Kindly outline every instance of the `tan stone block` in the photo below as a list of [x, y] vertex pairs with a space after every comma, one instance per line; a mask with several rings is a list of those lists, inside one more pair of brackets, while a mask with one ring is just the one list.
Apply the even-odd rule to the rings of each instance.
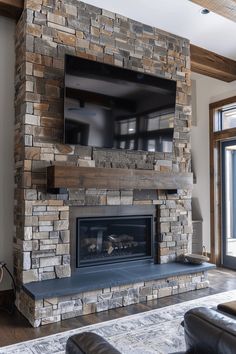
[[23, 242], [22, 240], [22, 245], [23, 251], [28, 251], [37, 250], [38, 248], [38, 241], [36, 240], [24, 240]]
[[70, 239], [70, 231], [68, 230], [63, 230], [65, 231], [60, 231], [60, 238], [63, 243], [69, 243]]
[[88, 160], [78, 159], [78, 166], [83, 167], [95, 167], [95, 160]]
[[[36, 77], [44, 78], [42, 77], [44, 77], [44, 73], [45, 67], [43, 66], [44, 65], [34, 64], [33, 71], [33, 75]], [[36, 87], [37, 89], [37, 86]]]
[[40, 269], [41, 267], [56, 266], [61, 264], [61, 258], [60, 256], [56, 256], [54, 257], [50, 257], [40, 258]]
[[54, 297], [52, 298], [48, 298], [44, 300], [44, 306], [47, 306], [48, 304], [51, 305], [57, 305], [58, 303], [58, 297]]
[[25, 226], [38, 226], [38, 217], [36, 216], [25, 216]]
[[73, 154], [74, 152], [74, 147], [68, 145], [60, 144], [56, 144], [55, 147], [55, 152], [56, 154], [60, 153], [61, 154]]
[[69, 218], [69, 211], [61, 211], [60, 214], [60, 219], [63, 220], [68, 220]]
[[96, 312], [96, 304], [94, 303], [90, 303], [92, 304], [84, 304], [83, 307], [83, 315], [90, 314]]
[[31, 176], [31, 172], [24, 172], [22, 176], [22, 187], [29, 188], [30, 188], [32, 183]]
[[51, 206], [63, 206], [63, 202], [64, 204], [63, 200], [48, 200], [48, 205]]
[[76, 37], [82, 39], [84, 38], [84, 33], [81, 31], [76, 31]]
[[31, 171], [31, 169], [32, 165], [31, 160], [24, 160], [24, 171]]
[[98, 53], [103, 53], [103, 47], [99, 45], [95, 44], [94, 44], [90, 42], [89, 49], [90, 47], [90, 51], [91, 50]]
[[82, 48], [89, 49], [89, 41], [88, 41], [85, 39], [80, 38], [78, 37], [76, 42], [76, 46]]
[[55, 155], [55, 161], [67, 161], [68, 160], [68, 156], [66, 155]]
[[41, 64], [41, 55], [36, 53], [28, 52], [26, 52], [26, 61], [32, 63]]
[[29, 9], [39, 12], [41, 11], [42, 0], [27, 0], [27, 9]]
[[49, 161], [54, 161], [54, 154], [40, 154], [40, 160]]
[[57, 31], [56, 35], [55, 42], [58, 43], [70, 46], [75, 46], [76, 44], [76, 37], [75, 35], [64, 33], [66, 32]]
[[35, 317], [35, 319], [40, 319], [44, 317], [47, 317], [52, 316], [53, 312], [52, 306], [46, 306], [48, 307], [43, 307], [35, 309], [34, 315]]
[[29, 34], [33, 35], [35, 37], [40, 37], [42, 34], [42, 27], [39, 25], [30, 23], [29, 25], [29, 22], [26, 26], [26, 32]]
[[50, 97], [59, 98], [60, 96], [60, 87], [53, 85], [46, 84], [45, 88], [46, 90], [46, 95]]
[[32, 147], [26, 147], [25, 150], [25, 158], [28, 159], [32, 159], [39, 160], [40, 156], [40, 148]]
[[58, 211], [56, 212], [63, 211], [69, 211], [69, 206], [65, 206], [56, 204], [49, 203], [49, 206], [47, 207], [47, 211]]
[[173, 252], [170, 252], [169, 248], [160, 248], [160, 250], [159, 251], [161, 256], [170, 254], [171, 253]]
[[[51, 67], [52, 65], [52, 57], [48, 56], [42, 56], [42, 65], [47, 67]], [[50, 45], [56, 47], [57, 45], [55, 43], [51, 42], [50, 41]]]
[[34, 107], [35, 110], [42, 111], [48, 111], [49, 107], [49, 103], [34, 103], [33, 107]]
[[54, 221], [54, 230], [58, 231], [63, 230], [67, 230], [69, 227], [69, 221], [67, 220], [60, 220], [58, 221]]
[[159, 298], [172, 295], [172, 289], [171, 287], [168, 287], [164, 288], [160, 288], [158, 292], [158, 298]]
[[135, 205], [151, 205], [152, 204], [152, 200], [134, 200], [133, 203]]
[[33, 64], [28, 62], [26, 62], [26, 75], [30, 75], [30, 77], [33, 73]]
[[67, 4], [63, 5], [65, 6], [66, 13], [68, 14], [76, 17], [77, 15], [77, 7], [73, 5]]
[[65, 17], [51, 13], [49, 12], [47, 16], [49, 22], [55, 23], [60, 25], [65, 26]]
[[34, 83], [31, 81], [26, 81], [26, 91], [31, 92], [35, 91], [34, 90]]
[[32, 227], [30, 226], [28, 227], [24, 227], [24, 240], [31, 240], [32, 238]]
[[42, 240], [40, 239], [45, 239], [49, 238], [49, 232], [34, 232], [33, 235], [33, 239]]
[[90, 31], [93, 36], [99, 37], [100, 36], [100, 32], [99, 28], [98, 28], [91, 26]]
[[42, 325], [46, 325], [57, 322], [61, 321], [61, 315], [58, 315], [50, 317], [46, 318], [43, 318], [41, 322]]
[[70, 277], [71, 275], [71, 268], [69, 264], [65, 265], [60, 265], [55, 267], [56, 276], [59, 278]]
[[28, 282], [38, 281], [39, 279], [38, 270], [36, 269], [32, 269], [34, 270], [27, 270], [22, 272], [22, 280], [23, 284], [30, 283]]
[[53, 67], [55, 68], [64, 70], [64, 60], [59, 59], [55, 58], [53, 58]]
[[30, 201], [25, 201], [25, 215], [32, 215], [33, 208], [32, 206], [32, 202]]
[[60, 31], [72, 34], [75, 34], [75, 30], [71, 28], [57, 24], [48, 22], [48, 27], [53, 28]]
[[23, 255], [23, 270], [29, 270], [31, 267], [31, 253], [29, 252], [23, 252], [22, 257]]
[[41, 117], [30, 114], [26, 114], [24, 119], [24, 123], [27, 124], [39, 126], [40, 124], [40, 118]]
[[57, 255], [61, 255], [70, 254], [70, 245], [68, 244], [57, 244], [56, 247], [56, 253]]
[[39, 222], [44, 221], [54, 221], [59, 220], [59, 215], [57, 214], [53, 214], [51, 215], [43, 215], [39, 216]]

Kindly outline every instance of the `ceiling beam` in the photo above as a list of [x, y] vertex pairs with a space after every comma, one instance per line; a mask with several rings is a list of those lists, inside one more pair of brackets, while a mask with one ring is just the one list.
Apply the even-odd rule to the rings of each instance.
[[236, 80], [236, 61], [217, 54], [197, 46], [191, 44], [190, 48], [191, 62], [191, 70], [197, 73], [215, 78], [223, 81], [230, 82]]
[[12, 18], [16, 20], [18, 20], [23, 10], [24, 6], [24, 0], [0, 0], [0, 15]]
[[201, 6], [201, 7], [206, 8], [211, 11], [217, 14], [236, 22], [236, 1], [234, 0], [213, 0], [215, 1], [209, 0], [189, 0], [197, 4]]

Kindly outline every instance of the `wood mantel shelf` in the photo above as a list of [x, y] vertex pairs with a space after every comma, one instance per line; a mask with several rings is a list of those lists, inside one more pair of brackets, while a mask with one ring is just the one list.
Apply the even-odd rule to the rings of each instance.
[[90, 167], [68, 166], [60, 166], [54, 165], [47, 168], [47, 186], [49, 189], [68, 188], [78, 188], [117, 189], [160, 189], [165, 190], [170, 189], [192, 189], [193, 181], [192, 173], [182, 173], [162, 172], [151, 170], [125, 169], [119, 168], [98, 168]]

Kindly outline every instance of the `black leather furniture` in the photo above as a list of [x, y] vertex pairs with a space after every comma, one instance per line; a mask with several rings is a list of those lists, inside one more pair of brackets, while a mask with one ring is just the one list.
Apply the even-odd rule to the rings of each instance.
[[225, 313], [203, 307], [198, 307], [187, 312], [184, 317], [185, 338], [187, 350], [187, 353], [200, 354], [236, 354], [236, 318]]
[[[199, 307], [189, 310], [184, 317], [184, 324], [186, 347], [187, 348], [185, 354], [236, 354], [236, 317], [228, 315], [225, 313], [203, 307]], [[72, 336], [68, 339], [66, 347], [66, 354], [122, 354], [104, 339], [96, 334], [87, 332]]]
[[71, 336], [68, 340], [66, 346], [66, 354], [122, 354], [117, 350], [109, 343], [103, 338], [100, 336], [94, 333], [88, 332], [84, 332], [79, 334]]

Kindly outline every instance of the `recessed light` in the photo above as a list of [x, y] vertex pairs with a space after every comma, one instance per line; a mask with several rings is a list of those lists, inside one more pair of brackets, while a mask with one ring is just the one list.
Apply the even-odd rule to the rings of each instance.
[[210, 11], [206, 8], [202, 8], [204, 9], [201, 9], [200, 13], [203, 15], [206, 15], [210, 13]]

